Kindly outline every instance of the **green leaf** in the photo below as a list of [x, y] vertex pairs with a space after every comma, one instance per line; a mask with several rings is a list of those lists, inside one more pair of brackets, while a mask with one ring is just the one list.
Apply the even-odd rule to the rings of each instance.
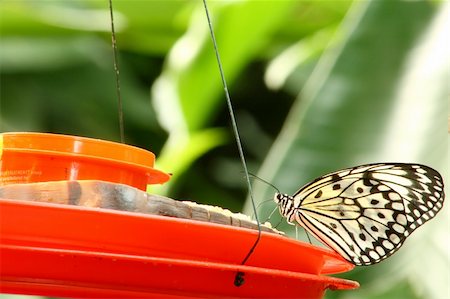
[[[212, 118], [216, 112], [225, 102], [222, 97], [223, 91], [213, 47], [210, 39], [204, 7], [199, 5], [193, 14], [191, 25], [186, 33], [176, 44], [171, 51], [162, 74], [155, 83], [152, 90], [154, 104], [161, 124], [169, 133], [169, 138], [158, 161], [173, 161], [174, 151], [178, 151], [179, 160], [184, 161], [181, 167], [174, 167], [179, 171], [188, 169], [188, 161], [193, 164], [195, 155], [183, 156], [191, 151], [190, 147], [194, 144], [190, 138], [202, 130]], [[223, 64], [228, 82], [232, 82], [238, 74], [254, 57], [262, 47], [266, 44], [268, 36], [280, 26], [284, 17], [294, 3], [289, 1], [277, 2], [263, 2], [246, 1], [235, 3], [215, 3], [211, 6], [213, 22]], [[251, 35], [236, 29], [249, 27], [254, 29]], [[207, 148], [211, 150], [212, 146], [205, 146], [202, 152]], [[172, 184], [175, 184], [176, 178], [172, 178]], [[233, 42], [239, 39], [239, 43]]]
[[[172, 111], [176, 105], [176, 117], [180, 118], [175, 127], [169, 125], [165, 127], [170, 131], [184, 129], [182, 130], [194, 131], [200, 129], [211, 119], [218, 107], [218, 102], [223, 100], [223, 92], [215, 56], [209, 35], [205, 13], [203, 7], [199, 6], [193, 15], [191, 25], [187, 32], [177, 43], [172, 50], [160, 80], [164, 81], [164, 85], [154, 91], [154, 99], [160, 112], [164, 114], [163, 118], [167, 119], [165, 111]], [[271, 2], [244, 1], [236, 3], [211, 3], [212, 20], [225, 73], [228, 82], [232, 82], [239, 73], [268, 41], [268, 36], [278, 28], [294, 2], [289, 1]], [[253, 28], [250, 35], [247, 30], [239, 30], [239, 28]], [[164, 109], [169, 105], [172, 109]]]
[[157, 168], [173, 173], [172, 179], [167, 183], [161, 186], [148, 185], [147, 192], [162, 194], [167, 194], [173, 186], [178, 177], [187, 171], [193, 162], [210, 150], [225, 143], [228, 139], [227, 135], [227, 131], [223, 129], [214, 128], [199, 131], [184, 139], [178, 138], [174, 138], [175, 143], [169, 138], [161, 154], [157, 160]]
[[[439, 161], [443, 155], [442, 126], [446, 118], [445, 104], [441, 94], [425, 99], [421, 97], [406, 97], [402, 95], [413, 87], [406, 81], [414, 49], [432, 16], [433, 8], [426, 2], [373, 1], [375, 2], [356, 2], [337, 34], [345, 37], [341, 43], [327, 50], [321, 58], [317, 66], [293, 107], [259, 174], [264, 178], [270, 180], [282, 189], [292, 193], [302, 184], [320, 175], [337, 169], [364, 163], [383, 161], [423, 162], [439, 167]], [[434, 137], [431, 141], [439, 145], [440, 155], [436, 161], [428, 155], [430, 140], [430, 133]], [[412, 135], [408, 132], [412, 125], [421, 129], [413, 132], [411, 139], [396, 139], [403, 134]], [[258, 198], [265, 198], [266, 187], [257, 188]], [[414, 153], [410, 148], [401, 145], [414, 143]], [[418, 116], [421, 122], [416, 125]], [[417, 111], [421, 111], [423, 115], [418, 115]]]
[[[447, 124], [448, 56], [441, 46], [446, 43], [444, 38], [445, 26], [432, 23], [435, 8], [431, 3], [424, 1], [408, 2], [407, 1], [356, 1], [336, 34], [341, 41], [327, 49], [322, 56], [291, 110], [280, 134], [271, 149], [258, 175], [271, 182], [283, 192], [292, 194], [304, 184], [318, 176], [342, 168], [371, 162], [413, 162], [426, 164], [435, 168], [445, 174], [447, 149], [446, 130]], [[390, 271], [392, 283], [416, 280], [420, 275], [416, 272], [408, 272], [406, 265], [414, 263], [423, 264], [432, 247], [428, 246], [421, 253], [421, 257], [410, 260], [401, 259], [408, 253], [408, 240], [400, 253], [379, 265], [359, 270], [346, 277], [363, 282], [360, 290], [350, 294], [351, 298], [367, 298], [377, 294], [375, 281], [386, 283], [386, 272]], [[274, 190], [258, 183], [253, 190], [258, 203], [273, 197]], [[267, 206], [258, 212], [262, 219], [271, 213], [273, 206]], [[436, 293], [443, 292], [441, 285], [431, 282], [424, 294], [430, 294], [429, 287], [440, 288]], [[426, 225], [422, 230], [431, 234], [431, 226]], [[248, 201], [244, 212], [252, 213]], [[416, 233], [410, 239], [420, 240], [420, 234]], [[443, 212], [436, 218], [445, 219]], [[435, 219], [433, 225], [443, 225]], [[436, 277], [444, 274], [435, 273]], [[341, 296], [333, 294], [334, 298]]]

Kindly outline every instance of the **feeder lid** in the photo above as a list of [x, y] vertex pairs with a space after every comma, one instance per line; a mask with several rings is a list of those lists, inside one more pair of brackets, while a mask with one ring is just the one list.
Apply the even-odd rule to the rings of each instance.
[[[34, 180], [32, 175], [25, 182], [61, 180], [81, 178], [69, 178], [61, 176], [67, 172], [81, 176], [83, 171], [89, 174], [95, 174], [99, 177], [89, 179], [101, 179], [114, 182], [128, 184], [120, 180], [143, 181], [143, 186], [139, 183], [129, 184], [144, 190], [147, 184], [161, 184], [166, 182], [170, 179], [170, 175], [154, 168], [155, 156], [152, 152], [130, 145], [114, 142], [91, 138], [59, 134], [24, 132], [0, 133], [0, 159], [8, 160], [4, 167], [0, 167], [0, 181], [11, 181], [7, 174], [2, 175], [2, 172], [11, 173], [30, 171], [30, 169], [23, 169], [25, 161], [29, 165], [34, 165], [31, 169], [39, 173]], [[45, 169], [39, 169], [42, 164], [46, 165], [50, 163], [54, 163]], [[98, 164], [111, 166], [106, 170], [101, 169]], [[41, 160], [43, 157], [50, 157], [50, 160]], [[67, 165], [68, 161], [77, 163]], [[117, 169], [116, 173], [110, 169]], [[20, 180], [13, 183], [22, 183]], [[80, 165], [84, 165], [83, 169]]]
[[45, 151], [49, 152], [69, 154], [75, 154], [90, 157], [102, 158], [106, 159], [113, 160], [150, 167], [154, 167], [155, 156], [152, 152], [136, 147], [121, 143], [92, 138], [59, 134], [30, 132], [12, 132], [8, 133], [2, 133], [4, 149], [13, 150]]

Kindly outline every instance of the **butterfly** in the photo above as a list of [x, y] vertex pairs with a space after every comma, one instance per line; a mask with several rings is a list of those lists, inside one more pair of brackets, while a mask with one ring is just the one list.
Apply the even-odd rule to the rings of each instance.
[[395, 253], [402, 245], [407, 237], [417, 228], [435, 216], [442, 209], [444, 198], [444, 186], [442, 177], [437, 171], [427, 166], [418, 164], [390, 163], [381, 163], [363, 165], [334, 172], [318, 178], [300, 189], [292, 196], [275, 192], [274, 200], [278, 205], [281, 215], [285, 217], [290, 224], [299, 224], [319, 240], [333, 249], [347, 260], [356, 265], [369, 265], [378, 263]]

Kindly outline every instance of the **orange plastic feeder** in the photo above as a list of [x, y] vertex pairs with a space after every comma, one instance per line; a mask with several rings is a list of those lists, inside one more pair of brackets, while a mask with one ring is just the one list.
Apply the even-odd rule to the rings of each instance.
[[64, 180], [82, 180], [93, 179], [126, 184], [145, 191], [147, 184], [161, 184], [169, 180], [169, 175], [153, 168], [155, 160], [155, 155], [148, 151], [135, 147], [123, 144], [96, 139], [66, 135], [42, 133], [1, 133], [0, 138], [0, 185], [16, 183], [25, 183]]
[[[253, 230], [198, 221], [120, 211], [56, 204], [2, 199], [0, 193], [0, 293], [7, 293], [76, 298], [301, 298], [321, 299], [327, 289], [340, 290], [357, 288], [359, 283], [323, 275], [350, 271], [354, 266], [332, 251], [296, 241], [276, 234], [264, 232], [256, 249], [244, 266], [240, 264], [257, 237], [257, 232]], [[94, 139], [62, 135], [34, 133], [0, 133], [0, 185], [45, 181], [93, 179], [125, 184], [145, 190], [147, 184], [164, 183], [170, 176], [153, 168], [155, 156], [150, 152], [132, 146]], [[237, 272], [245, 273], [245, 283], [237, 288], [233, 282]]]
[[[31, 294], [56, 297], [129, 298], [321, 298], [327, 289], [340, 290], [357, 288], [359, 283], [322, 275], [347, 271], [354, 267], [334, 252], [270, 233], [263, 233], [261, 242], [245, 266], [239, 265], [258, 233], [252, 230], [203, 222], [135, 213], [34, 202], [25, 202], [4, 199], [0, 201], [0, 255], [2, 259], [0, 270], [0, 291], [4, 293]], [[245, 283], [238, 288], [233, 283], [237, 271], [245, 272]]]

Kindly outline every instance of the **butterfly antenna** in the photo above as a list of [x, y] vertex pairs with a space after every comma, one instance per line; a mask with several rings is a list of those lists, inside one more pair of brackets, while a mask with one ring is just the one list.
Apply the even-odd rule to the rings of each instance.
[[[256, 239], [254, 243], [245, 257], [241, 263], [243, 266], [252, 254], [259, 242], [261, 237], [261, 225], [258, 219], [255, 203], [253, 198], [253, 194], [251, 186], [250, 179], [245, 158], [237, 126], [231, 101], [226, 82], [215, 37], [207, 5], [206, 0], [203, 0], [205, 10], [209, 28], [212, 41], [216, 57], [223, 86], [225, 93], [228, 108], [234, 134], [240, 157], [244, 171], [248, 187], [248, 189], [255, 217], [258, 227], [258, 234]], [[244, 283], [244, 272], [239, 271], [235, 277], [234, 285], [238, 287]]]
[[252, 173], [249, 173], [249, 175], [255, 179], [256, 179], [270, 186], [274, 189], [279, 193], [281, 194], [280, 190], [274, 185], [271, 183], [259, 177]]

